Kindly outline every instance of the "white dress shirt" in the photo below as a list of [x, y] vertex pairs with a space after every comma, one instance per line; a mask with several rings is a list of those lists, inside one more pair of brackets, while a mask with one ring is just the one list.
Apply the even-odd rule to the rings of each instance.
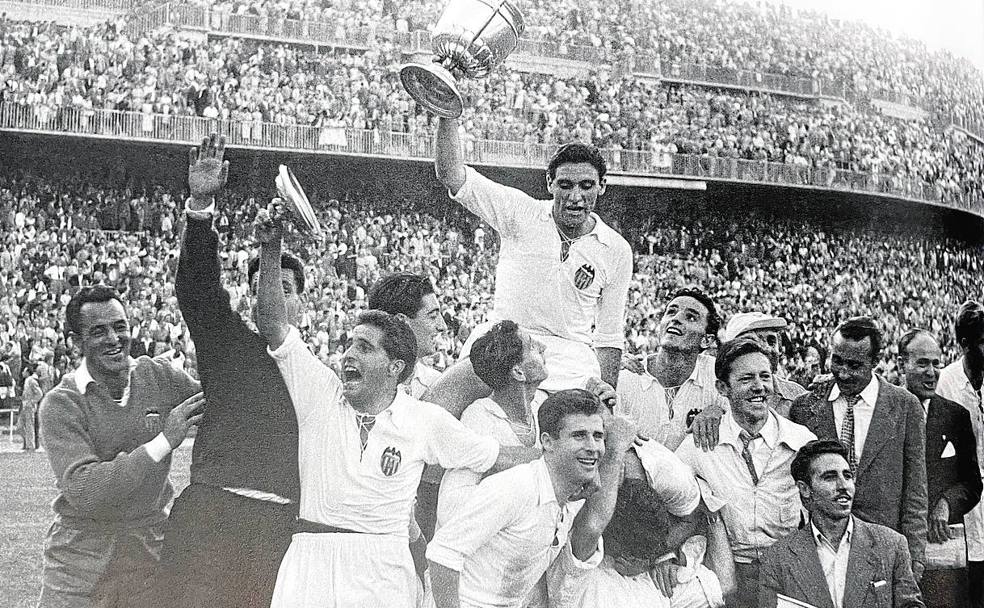
[[[979, 466], [984, 466], [984, 406], [982, 402], [981, 393], [974, 389], [963, 367], [963, 357], [945, 367], [941, 372], [937, 385], [937, 394], [961, 405], [969, 412], [976, 441]], [[979, 562], [984, 561], [984, 503], [980, 503], [964, 516], [964, 521], [969, 561]]]
[[853, 516], [849, 516], [847, 528], [837, 548], [833, 547], [813, 523], [810, 524], [813, 537], [817, 547], [818, 555], [834, 608], [843, 608], [843, 599], [845, 590], [852, 534], [854, 529]]
[[[873, 374], [868, 384], [860, 393], [861, 399], [854, 405], [854, 432], [855, 454], [858, 462], [860, 462], [867, 435], [872, 419], [879, 391], [878, 380]], [[847, 402], [842, 396], [838, 386], [835, 382], [827, 399], [832, 403], [835, 424], [839, 437], [843, 437], [842, 432], [843, 421], [847, 411]]]

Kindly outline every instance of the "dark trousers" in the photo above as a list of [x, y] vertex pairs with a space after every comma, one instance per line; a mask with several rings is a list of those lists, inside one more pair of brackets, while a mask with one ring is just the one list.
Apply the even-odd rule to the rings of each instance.
[[269, 608], [280, 564], [290, 542], [296, 515], [296, 505], [284, 505], [243, 497], [208, 485], [192, 484], [176, 500], [166, 526], [158, 582], [159, 596], [167, 608]]
[[926, 608], [965, 608], [969, 607], [968, 586], [968, 569], [939, 570], [926, 570], [919, 585]]
[[735, 605], [740, 608], [757, 608], [758, 603], [760, 568], [760, 562], [757, 561], [752, 563], [735, 563], [736, 584]]
[[968, 564], [969, 590], [970, 606], [973, 608], [984, 608], [984, 562], [969, 561]]

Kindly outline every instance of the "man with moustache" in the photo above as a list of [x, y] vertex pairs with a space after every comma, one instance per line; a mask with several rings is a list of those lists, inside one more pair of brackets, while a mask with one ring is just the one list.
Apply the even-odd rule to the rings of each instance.
[[924, 413], [917, 399], [909, 392], [890, 384], [872, 372], [880, 357], [882, 335], [872, 318], [854, 317], [843, 322], [833, 333], [830, 364], [833, 380], [819, 385], [811, 392], [796, 399], [790, 411], [790, 419], [807, 427], [820, 438], [840, 439], [848, 449], [848, 461], [855, 473], [854, 514], [867, 521], [887, 526], [906, 536], [913, 562], [912, 569], [918, 582], [924, 569], [924, 553], [927, 530], [927, 496]]
[[617, 413], [630, 417], [637, 423], [641, 434], [655, 439], [672, 450], [676, 449], [686, 436], [689, 426], [688, 415], [710, 409], [717, 411], [713, 426], [716, 444], [717, 421], [723, 411], [727, 409], [727, 400], [715, 387], [714, 358], [701, 353], [715, 343], [721, 321], [713, 301], [704, 293], [695, 289], [683, 289], [674, 293], [663, 312], [659, 327], [659, 346], [657, 352], [646, 358], [644, 372], [637, 373], [624, 369], [619, 374]]
[[[898, 344], [898, 367], [904, 378], [906, 388], [919, 399], [926, 414], [926, 460], [929, 508], [927, 541], [930, 545], [951, 540], [949, 525], [963, 522], [964, 516], [981, 500], [982, 482], [977, 458], [976, 443], [969, 413], [963, 407], [936, 394], [937, 383], [941, 367], [942, 352], [936, 338], [927, 330], [915, 329], [903, 335]], [[944, 608], [948, 606], [965, 605], [968, 598], [967, 569], [935, 569], [927, 562], [927, 568], [920, 583], [924, 601], [930, 607]]]
[[[977, 444], [978, 465], [984, 462], [984, 405], [982, 401], [982, 385], [984, 381], [984, 306], [979, 302], [971, 300], [960, 306], [954, 326], [956, 341], [962, 352], [962, 356], [941, 371], [936, 394], [960, 404], [969, 412]], [[970, 604], [976, 608], [984, 607], [984, 504], [979, 503], [964, 518], [968, 548], [968, 568], [970, 583]]]
[[809, 442], [800, 449], [791, 466], [791, 472], [799, 491], [802, 503], [810, 514], [810, 523], [780, 540], [766, 551], [763, 559], [759, 608], [776, 608], [779, 594], [819, 608], [866, 608], [874, 606], [893, 608], [924, 608], [911, 570], [906, 538], [887, 527], [869, 523], [853, 515], [854, 476], [847, 459], [849, 451], [839, 441], [828, 439]]
[[703, 499], [711, 511], [720, 513], [725, 525], [735, 565], [736, 586], [734, 602], [739, 606], [754, 606], [758, 598], [759, 570], [763, 552], [776, 541], [796, 529], [800, 521], [800, 502], [796, 486], [789, 472], [789, 465], [799, 448], [816, 437], [809, 430], [776, 414], [773, 408], [777, 399], [768, 350], [757, 340], [746, 337], [723, 343], [715, 363], [718, 390], [729, 400], [730, 412], [723, 417], [719, 428], [720, 442], [712, 451], [701, 451], [692, 434], [684, 438], [676, 453], [708, 487]]

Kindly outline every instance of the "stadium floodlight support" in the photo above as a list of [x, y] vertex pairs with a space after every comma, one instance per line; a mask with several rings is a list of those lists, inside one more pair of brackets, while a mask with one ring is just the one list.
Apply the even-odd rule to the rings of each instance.
[[[24, 102], [0, 102], [0, 131], [44, 134], [113, 140], [126, 140], [185, 145], [196, 144], [213, 132], [224, 136], [230, 148], [413, 160], [431, 162], [434, 157], [435, 143], [432, 135], [326, 126], [288, 125], [250, 121], [219, 120], [195, 116], [183, 116], [68, 107], [54, 108], [41, 104], [28, 105]], [[616, 149], [602, 149], [612, 176], [624, 176], [773, 185], [823, 191], [843, 191], [928, 204], [965, 211], [984, 218], [984, 201], [971, 198], [962, 192], [945, 191], [937, 184], [927, 183], [916, 177], [861, 173], [830, 167], [820, 167], [707, 156], [674, 154], [649, 150]], [[541, 169], [547, 163], [556, 146], [513, 141], [474, 140], [466, 142], [465, 161], [474, 165]]]

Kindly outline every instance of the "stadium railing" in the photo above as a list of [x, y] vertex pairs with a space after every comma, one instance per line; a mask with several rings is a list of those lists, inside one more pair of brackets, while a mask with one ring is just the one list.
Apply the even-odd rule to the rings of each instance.
[[[250, 148], [424, 160], [433, 158], [434, 140], [430, 133], [416, 134], [347, 128], [339, 126], [316, 126], [213, 119], [198, 116], [147, 114], [140, 112], [83, 109], [71, 107], [56, 108], [7, 102], [0, 104], [0, 130], [70, 134], [110, 139], [126, 139], [189, 144], [198, 143], [212, 131], [224, 135], [229, 146]], [[984, 203], [961, 192], [950, 192], [916, 178], [887, 174], [860, 173], [833, 168], [707, 156], [674, 154], [645, 150], [603, 149], [612, 173], [646, 176], [677, 176], [708, 180], [779, 185], [870, 194], [905, 199], [958, 209], [984, 216]], [[522, 142], [465, 139], [466, 160], [471, 163], [524, 168], [543, 168], [555, 146]]]

